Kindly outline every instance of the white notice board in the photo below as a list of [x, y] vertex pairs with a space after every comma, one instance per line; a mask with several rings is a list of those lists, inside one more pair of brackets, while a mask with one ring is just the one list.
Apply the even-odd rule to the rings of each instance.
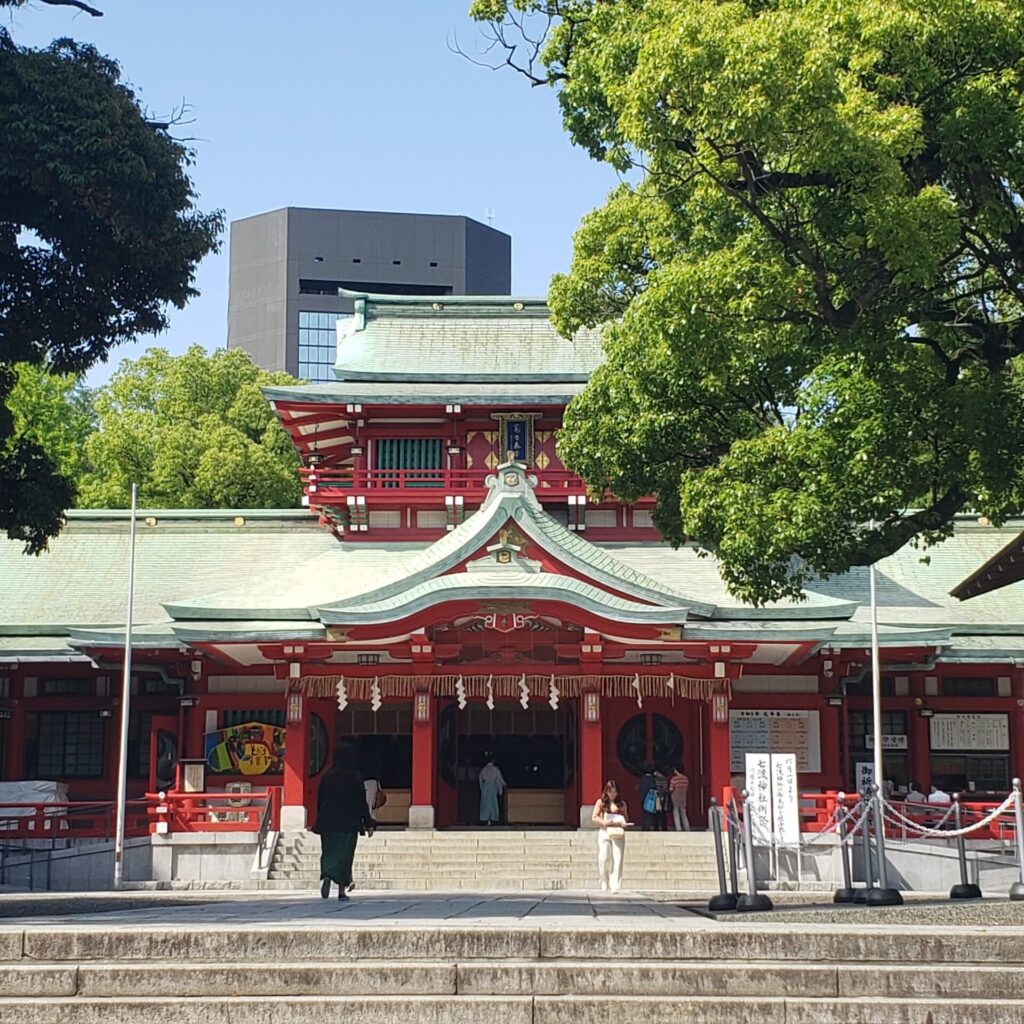
[[796, 758], [795, 754], [771, 754], [773, 832], [773, 837], [778, 844], [798, 844], [800, 840], [799, 795], [798, 791]]
[[735, 773], [745, 771], [747, 754], [760, 752], [775, 753], [795, 753], [797, 772], [821, 772], [820, 727], [818, 711], [795, 710], [732, 710], [730, 712], [730, 770]]
[[962, 713], [936, 713], [930, 720], [930, 746], [933, 751], [1004, 751], [1009, 750], [1008, 718], [1006, 714]]
[[745, 759], [747, 800], [746, 809], [751, 815], [753, 840], [756, 845], [769, 845], [771, 841], [772, 787], [770, 756], [767, 752], [747, 754]]

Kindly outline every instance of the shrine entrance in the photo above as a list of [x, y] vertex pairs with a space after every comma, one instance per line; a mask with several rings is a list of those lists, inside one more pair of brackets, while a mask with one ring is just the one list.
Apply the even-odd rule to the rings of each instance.
[[470, 827], [479, 824], [480, 794], [478, 774], [489, 758], [500, 768], [508, 787], [500, 802], [502, 826], [563, 826], [577, 814], [576, 773], [577, 745], [574, 709], [564, 705], [554, 710], [545, 704], [522, 708], [518, 702], [499, 701], [491, 711], [485, 704], [474, 702], [460, 710], [455, 702], [446, 706], [441, 713], [438, 734], [438, 757], [441, 785], [449, 791], [442, 800], [441, 825]]
[[411, 797], [412, 755], [412, 710], [407, 702], [386, 704], [377, 711], [362, 705], [351, 706], [335, 713], [335, 744], [348, 743], [354, 748], [360, 772], [364, 779], [376, 779], [387, 794], [387, 802], [373, 813], [379, 824], [402, 825], [407, 824]]

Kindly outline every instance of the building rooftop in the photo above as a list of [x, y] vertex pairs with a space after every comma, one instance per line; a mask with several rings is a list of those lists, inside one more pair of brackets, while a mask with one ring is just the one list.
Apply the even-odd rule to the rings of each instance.
[[334, 372], [340, 380], [394, 382], [492, 382], [502, 384], [585, 382], [601, 360], [600, 331], [583, 329], [572, 339], [562, 338], [551, 324], [548, 306], [544, 300], [501, 296], [392, 296], [342, 291], [355, 304], [354, 316], [339, 320], [337, 359]]

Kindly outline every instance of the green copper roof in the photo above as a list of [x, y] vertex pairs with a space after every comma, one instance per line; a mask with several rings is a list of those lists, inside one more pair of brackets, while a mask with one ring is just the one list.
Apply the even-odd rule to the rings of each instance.
[[318, 610], [321, 618], [326, 624], [375, 624], [406, 616], [448, 601], [547, 600], [563, 602], [621, 622], [662, 625], [669, 625], [684, 622], [687, 612], [685, 607], [654, 606], [618, 597], [578, 579], [555, 574], [508, 571], [496, 567], [486, 574], [462, 573], [434, 577], [403, 591], [376, 601], [365, 601], [358, 597], [342, 605]]
[[355, 304], [355, 315], [339, 320], [335, 375], [343, 381], [470, 382], [585, 382], [602, 357], [599, 330], [581, 330], [572, 340], [561, 337], [552, 325], [545, 301], [504, 296], [417, 297], [373, 295], [346, 291]]
[[542, 383], [511, 380], [505, 383], [468, 383], [462, 382], [390, 383], [384, 388], [378, 383], [339, 381], [305, 385], [263, 387], [263, 394], [271, 402], [296, 401], [331, 404], [399, 405], [460, 404], [464, 406], [478, 405], [487, 407], [552, 405], [564, 406], [583, 390], [584, 384], [565, 381]]

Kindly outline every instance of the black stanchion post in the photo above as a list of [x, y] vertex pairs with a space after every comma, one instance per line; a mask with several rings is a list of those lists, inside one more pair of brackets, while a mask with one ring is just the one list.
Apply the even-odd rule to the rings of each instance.
[[729, 806], [726, 810], [726, 833], [728, 842], [729, 858], [730, 891], [735, 901], [739, 899], [738, 870], [740, 840], [736, 826], [738, 819], [738, 812], [735, 798], [731, 797]]
[[968, 873], [965, 842], [965, 838], [961, 831], [962, 823], [960, 800], [960, 794], [956, 792], [953, 796], [953, 818], [957, 832], [956, 838], [959, 864], [960, 882], [952, 886], [950, 892], [950, 899], [957, 900], [982, 898], [981, 888], [976, 884], [968, 881]]
[[773, 904], [770, 898], [757, 891], [756, 874], [752, 825], [752, 816], [750, 812], [748, 791], [743, 790], [743, 829], [746, 857], [747, 879], [747, 893], [740, 896], [737, 901], [736, 907], [737, 911], [769, 911], [773, 909]]
[[855, 900], [856, 892], [852, 884], [852, 875], [847, 841], [849, 830], [846, 815], [845, 794], [841, 792], [837, 795], [838, 807], [838, 812], [841, 816], [837, 828], [839, 839], [839, 849], [843, 873], [843, 887], [836, 890], [833, 899], [834, 903], [851, 903]]
[[1024, 797], [1022, 797], [1021, 780], [1015, 777], [1013, 781], [1014, 799], [1015, 831], [1015, 840], [1019, 874], [1018, 881], [1012, 884], [1009, 891], [1009, 899], [1017, 901], [1024, 900]]
[[719, 893], [711, 898], [708, 903], [708, 911], [731, 911], [736, 909], [736, 896], [727, 890], [724, 852], [722, 838], [722, 812], [713, 796], [710, 801], [709, 816], [710, 825], [713, 831], [716, 857], [716, 864], [719, 886]]
[[874, 888], [874, 868], [872, 858], [870, 835], [870, 805], [867, 798], [867, 790], [861, 792], [859, 805], [860, 815], [858, 825], [860, 830], [865, 888], [856, 890], [854, 902], [859, 903], [866, 903], [868, 892]]
[[874, 819], [876, 838], [876, 847], [879, 887], [871, 889], [867, 894], [865, 902], [869, 906], [885, 906], [900, 905], [904, 902], [901, 893], [896, 889], [889, 886], [888, 877], [888, 868], [885, 849], [884, 820], [882, 798], [879, 786], [875, 784], [873, 788], [871, 807]]

